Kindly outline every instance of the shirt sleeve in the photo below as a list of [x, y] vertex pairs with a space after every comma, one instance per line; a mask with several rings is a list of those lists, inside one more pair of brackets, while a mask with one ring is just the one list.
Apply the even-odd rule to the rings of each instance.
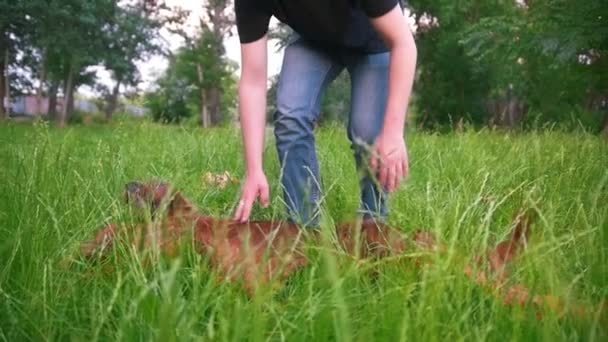
[[362, 0], [361, 3], [363, 10], [368, 17], [374, 18], [379, 17], [387, 13], [401, 3], [397, 0]]
[[258, 0], [235, 0], [235, 10], [237, 29], [241, 43], [248, 43], [253, 42], [263, 37], [267, 32], [271, 13]]

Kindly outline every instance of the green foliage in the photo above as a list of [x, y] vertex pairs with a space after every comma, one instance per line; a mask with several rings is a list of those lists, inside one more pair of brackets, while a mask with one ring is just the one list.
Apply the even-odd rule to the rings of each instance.
[[177, 77], [169, 71], [164, 78], [158, 80], [158, 89], [145, 95], [145, 104], [154, 120], [159, 122], [168, 123], [179, 123], [184, 119], [197, 114], [196, 110], [188, 105], [195, 101], [192, 99], [193, 87], [188, 85], [186, 81]]
[[467, 56], [460, 40], [463, 31], [484, 17], [502, 13], [515, 5], [507, 1], [465, 1], [453, 2], [436, 0], [408, 2], [413, 6], [418, 24], [417, 43], [419, 69], [415, 87], [419, 111], [419, 123], [427, 127], [451, 124], [463, 119], [475, 123], [482, 123], [486, 118], [485, 101], [493, 83], [489, 78], [486, 65], [476, 65], [474, 61]]
[[[93, 86], [96, 81], [88, 69], [92, 66], [102, 66], [111, 71], [117, 84], [111, 92], [106, 91], [112, 105], [112, 110], [116, 108], [121, 85], [136, 85], [139, 81], [138, 71], [135, 63], [144, 59], [151, 54], [160, 52], [159, 30], [166, 23], [183, 21], [183, 13], [175, 11], [168, 15], [160, 14], [161, 10], [171, 10], [160, 2], [144, 0], [140, 1], [120, 2], [109, 0], [76, 1], [70, 0], [33, 0], [31, 1], [0, 1], [0, 53], [4, 58], [5, 50], [9, 50], [9, 61], [12, 65], [10, 88], [21, 93], [36, 93], [43, 95], [46, 86], [50, 86], [48, 96], [55, 97], [59, 88], [64, 97], [73, 97], [73, 92], [82, 84]], [[62, 115], [58, 117], [61, 125], [67, 119]], [[66, 106], [69, 115], [71, 106]], [[37, 84], [35, 92], [33, 84]]]
[[[606, 341], [608, 332], [600, 317], [582, 318], [558, 317], [547, 309], [506, 305], [491, 292], [482, 289], [462, 275], [463, 264], [506, 236], [511, 228], [511, 217], [521, 206], [531, 204], [539, 213], [526, 251], [515, 262], [509, 280], [527, 285], [536, 294], [551, 294], [590, 306], [606, 299], [608, 278], [608, 205], [608, 145], [595, 136], [581, 132], [566, 134], [555, 130], [506, 135], [485, 131], [442, 135], [422, 133], [408, 136], [412, 165], [407, 185], [392, 195], [390, 222], [409, 232], [419, 228], [433, 231], [446, 246], [446, 252], [420, 267], [413, 266], [414, 252], [400, 259], [355, 262], [330, 240], [311, 247], [311, 264], [273, 291], [263, 291], [250, 300], [237, 285], [222, 282], [187, 242], [178, 260], [152, 259], [146, 268], [129, 248], [117, 248], [114, 256], [100, 263], [79, 262], [69, 268], [61, 261], [77, 252], [79, 242], [91, 237], [97, 228], [108, 221], [129, 222], [134, 218], [120, 198], [125, 183], [131, 180], [164, 179], [174, 184], [205, 213], [228, 218], [238, 198], [239, 184], [230, 184], [224, 189], [205, 187], [200, 178], [206, 172], [229, 172], [241, 178], [244, 171], [239, 131], [228, 129], [198, 130], [144, 123], [135, 125], [125, 122], [57, 131], [43, 122], [35, 125], [0, 124], [0, 308], [0, 338], [9, 341], [34, 340], [120, 340], [199, 341], [252, 340], [323, 341], [350, 340], [365, 341], [447, 341], [554, 341], [569, 340]], [[351, 219], [357, 207], [357, 178], [349, 145], [343, 130], [321, 128], [317, 139], [324, 194], [324, 230], [332, 229], [334, 220]], [[271, 187], [272, 205], [267, 209], [255, 207], [254, 217], [269, 219], [282, 216], [277, 155], [270, 142], [265, 152], [265, 167]]]
[[532, 2], [528, 5], [519, 6], [515, 12], [484, 18], [466, 30], [462, 41], [467, 53], [476, 64], [489, 68], [495, 89], [504, 89], [507, 84], [514, 84], [520, 97], [524, 98], [531, 108], [556, 121], [560, 121], [560, 117], [582, 105], [589, 96], [608, 92], [607, 56], [608, 50], [608, 20], [599, 13], [608, 13], [608, 4], [604, 1], [589, 1], [583, 6], [570, 1], [545, 0]]
[[221, 90], [220, 105], [222, 118], [213, 124], [217, 124], [231, 120], [232, 111], [235, 106], [236, 94], [236, 81], [234, 75], [236, 68], [233, 62], [229, 61], [214, 45], [222, 43], [217, 41], [211, 32], [204, 31], [194, 43], [181, 48], [172, 56], [170, 64], [162, 77], [157, 80], [157, 89], [147, 95], [146, 105], [151, 112], [154, 119], [158, 121], [179, 123], [183, 118], [199, 115], [202, 106], [209, 106], [209, 103], [204, 103], [201, 94], [208, 95], [212, 90], [217, 89]]
[[117, 12], [104, 29], [104, 35], [108, 45], [104, 52], [103, 62], [105, 67], [112, 72], [116, 81], [128, 85], [134, 85], [138, 83], [139, 74], [135, 63], [142, 60], [151, 55], [162, 52], [162, 47], [157, 39], [157, 31], [162, 26], [162, 22], [154, 19], [142, 12], [140, 8], [126, 5], [122, 7], [117, 8]]
[[90, 1], [68, 0], [50, 1], [48, 6], [43, 13], [36, 13], [37, 16], [45, 15], [40, 19], [46, 21], [46, 27], [55, 25], [52, 31], [38, 32], [48, 41], [47, 49], [59, 59], [59, 63], [67, 69], [72, 66], [78, 71], [87, 66], [96, 64], [102, 61], [100, 52], [107, 48], [108, 40], [103, 31], [106, 24], [112, 20], [117, 10], [117, 2], [110, 0], [96, 0]]
[[[443, 125], [464, 118], [473, 123], [484, 124], [492, 121], [510, 103], [520, 104], [517, 120], [531, 122], [541, 120], [533, 113], [542, 113], [542, 121], [559, 122], [568, 113], [595, 110], [600, 107], [587, 105], [608, 93], [607, 23], [608, 3], [598, 0], [586, 2], [584, 6], [573, 1], [555, 0], [527, 1], [469, 1], [411, 0], [419, 25], [417, 39], [420, 65], [416, 88], [421, 123], [425, 125]], [[490, 110], [489, 104], [502, 102], [504, 106]], [[597, 129], [600, 120], [591, 125]], [[427, 24], [432, 17], [432, 24]]]

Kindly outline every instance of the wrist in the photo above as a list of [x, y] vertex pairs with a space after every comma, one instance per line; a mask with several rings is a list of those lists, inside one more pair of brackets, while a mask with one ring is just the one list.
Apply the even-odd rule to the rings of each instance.
[[403, 137], [404, 133], [404, 124], [402, 123], [398, 123], [391, 120], [385, 120], [381, 133], [382, 135], [392, 137], [398, 136], [399, 137]]
[[256, 163], [252, 165], [247, 165], [246, 170], [246, 175], [249, 176], [261, 174], [265, 173], [263, 171], [262, 164], [260, 163]]

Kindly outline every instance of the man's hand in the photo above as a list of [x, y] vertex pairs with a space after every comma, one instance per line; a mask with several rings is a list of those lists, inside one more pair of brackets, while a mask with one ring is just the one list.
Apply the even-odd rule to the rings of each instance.
[[242, 223], [246, 222], [250, 216], [253, 204], [259, 197], [261, 203], [263, 207], [267, 207], [269, 203], [269, 188], [267, 180], [262, 170], [251, 173], [247, 173], [243, 186], [239, 203], [235, 212], [233, 219]]
[[370, 161], [371, 168], [376, 174], [380, 183], [386, 191], [391, 192], [397, 189], [403, 178], [407, 176], [409, 172], [409, 163], [406, 145], [402, 134], [388, 133], [383, 132], [378, 137], [374, 143]]

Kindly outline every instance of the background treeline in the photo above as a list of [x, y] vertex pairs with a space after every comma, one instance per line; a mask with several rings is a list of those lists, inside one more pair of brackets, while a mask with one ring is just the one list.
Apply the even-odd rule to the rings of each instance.
[[[415, 23], [418, 54], [418, 73], [414, 90], [412, 119], [418, 127], [431, 129], [458, 128], [465, 124], [510, 128], [519, 127], [539, 127], [554, 123], [569, 127], [583, 125], [587, 130], [608, 132], [608, 1], [596, 0], [582, 2], [571, 0], [462, 0], [458, 1], [440, 0], [409, 0], [408, 5]], [[322, 107], [324, 121], [345, 120], [350, 94], [348, 76], [345, 72], [331, 85]], [[285, 34], [279, 36], [284, 40]]]
[[[232, 0], [210, 0], [201, 2], [203, 11], [196, 30], [184, 30], [184, 24], [189, 13], [154, 0], [125, 1], [99, 0], [78, 1], [66, 0], [38, 0], [16, 1], [0, 0], [0, 98], [28, 94], [53, 101], [64, 96], [66, 105], [57, 114], [51, 104], [46, 116], [63, 126], [73, 114], [74, 91], [81, 85], [89, 85], [97, 89], [106, 119], [110, 119], [119, 106], [119, 99], [144, 103], [154, 121], [181, 122], [185, 119], [205, 127], [235, 121], [237, 65], [226, 57], [224, 41], [235, 33]], [[410, 0], [408, 5], [415, 24], [418, 53], [418, 70], [410, 120], [412, 124], [425, 129], [459, 128], [465, 125], [500, 127], [541, 127], [554, 124], [570, 127], [582, 126], [591, 131], [608, 133], [608, 2], [601, 0], [581, 2], [570, 0]], [[348, 75], [344, 72], [330, 87], [322, 106], [322, 122], [343, 121], [348, 110], [350, 93]], [[166, 55], [170, 64], [151, 88], [144, 92], [137, 87], [141, 80], [137, 62], [158, 54]], [[162, 30], [181, 36], [184, 43], [177, 51], [169, 51], [161, 35]], [[281, 25], [270, 32], [277, 49], [283, 48], [290, 31]], [[110, 72], [114, 86], [108, 87], [100, 83], [92, 66], [101, 66]], [[276, 77], [270, 81], [269, 116], [273, 112]], [[0, 118], [6, 115], [5, 107], [0, 104]]]
[[[113, 0], [22, 0], [18, 1], [0, 0], [0, 54], [2, 58], [0, 65], [0, 99], [5, 98], [9, 101], [15, 95], [36, 94], [38, 105], [38, 113], [42, 112], [43, 98], [48, 99], [47, 117], [61, 126], [66, 124], [74, 110], [74, 94], [81, 85], [96, 86], [105, 101], [104, 112], [109, 120], [117, 107], [121, 86], [134, 86], [141, 80], [135, 63], [153, 54], [162, 53], [162, 45], [157, 38], [161, 28], [181, 19], [184, 15], [152, 0], [134, 1], [119, 4]], [[97, 78], [91, 66], [101, 66], [110, 72], [114, 85], [110, 89], [96, 82]], [[0, 107], [0, 119], [5, 116], [9, 109], [5, 102]], [[62, 97], [61, 109], [57, 112], [57, 98]]]
[[608, 131], [608, 1], [596, 0], [582, 2], [571, 0], [522, 0], [514, 1], [492, 0], [476, 1], [412, 0], [418, 29], [417, 38], [420, 66], [416, 88], [418, 124], [431, 127], [444, 124], [460, 124], [463, 120], [474, 123], [512, 127], [524, 124], [541, 124], [547, 122], [579, 122], [591, 129]]

